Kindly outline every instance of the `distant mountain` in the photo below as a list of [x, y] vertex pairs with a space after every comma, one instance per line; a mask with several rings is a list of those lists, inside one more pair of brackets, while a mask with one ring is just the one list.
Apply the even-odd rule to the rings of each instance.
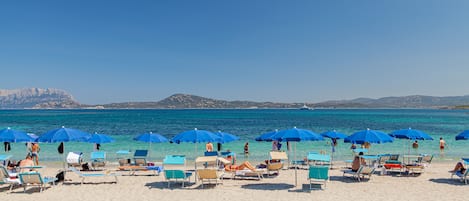
[[[298, 109], [302, 107], [305, 103], [286, 103], [264, 102], [242, 101], [227, 101], [186, 94], [175, 94], [162, 100], [153, 102], [133, 102], [115, 103], [100, 105], [83, 105], [74, 100], [72, 95], [62, 90], [56, 89], [28, 88], [30, 89], [0, 90], [0, 109], [10, 109], [31, 108], [35, 109], [76, 108], [105, 109], [170, 109], [203, 108], [207, 109], [226, 108], [287, 108]], [[311, 108], [459, 108], [469, 108], [469, 95], [463, 96], [437, 97], [433, 96], [412, 95], [414, 96], [392, 97], [386, 97], [377, 99], [365, 98], [359, 98], [351, 100], [327, 101], [313, 104], [311, 103], [306, 105]]]
[[222, 108], [299, 108], [304, 104], [294, 103], [283, 103], [263, 102], [241, 101], [229, 101], [212, 99], [199, 96], [192, 95], [186, 94], [176, 94], [157, 102], [134, 102], [116, 103], [101, 105], [105, 108], [117, 109], [118, 108], [151, 108], [172, 109], [195, 108], [205, 108], [209, 109]]
[[76, 102], [70, 94], [62, 90], [56, 89], [52, 89], [30, 88], [25, 89], [0, 90], [0, 109], [12, 109], [35, 108], [76, 108], [81, 106], [77, 101]]
[[463, 96], [457, 96], [439, 97], [431, 96], [415, 95], [410, 96], [396, 97], [387, 97], [376, 99], [365, 98], [361, 98], [350, 100], [333, 101], [329, 101], [313, 104], [317, 107], [346, 107], [369, 108], [451, 108], [455, 107], [459, 105], [469, 105], [469, 95]]

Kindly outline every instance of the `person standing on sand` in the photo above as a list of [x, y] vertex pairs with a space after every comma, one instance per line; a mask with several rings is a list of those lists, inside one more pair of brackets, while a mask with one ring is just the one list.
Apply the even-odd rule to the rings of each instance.
[[31, 156], [35, 163], [35, 165], [39, 165], [39, 159], [38, 154], [40, 150], [39, 144], [37, 143], [32, 143], [31, 150]]

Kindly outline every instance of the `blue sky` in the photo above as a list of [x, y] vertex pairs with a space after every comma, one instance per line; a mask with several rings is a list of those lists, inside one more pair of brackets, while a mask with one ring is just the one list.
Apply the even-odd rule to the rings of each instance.
[[218, 0], [204, 1], [182, 0], [164, 1], [4, 1], [0, 2], [0, 62], [1, 70], [0, 89], [10, 89], [32, 87], [63, 89], [73, 94], [79, 102], [93, 104], [133, 101], [157, 101], [175, 93], [185, 93], [226, 100], [240, 100], [294, 102], [313, 102], [364, 97], [377, 98], [387, 96], [399, 96], [416, 94], [442, 96], [469, 94], [468, 76], [469, 72], [469, 1], [458, 0], [446, 1], [419, 0], [387, 1], [328, 1], [300, 0], [294, 1], [258, 0], [222, 1]]

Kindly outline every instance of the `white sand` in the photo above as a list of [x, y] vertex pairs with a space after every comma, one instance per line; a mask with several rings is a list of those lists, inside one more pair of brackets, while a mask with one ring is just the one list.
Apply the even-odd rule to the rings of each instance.
[[[113, 178], [89, 178], [84, 185], [79, 185], [80, 181], [74, 173], [67, 173], [67, 178], [72, 180], [69, 182], [50, 187], [40, 194], [37, 188], [28, 188], [25, 194], [22, 187], [9, 191], [5, 184], [0, 190], [0, 198], [18, 201], [23, 200], [47, 201], [52, 200], [136, 200], [140, 201], [147, 200], [191, 200], [196, 201], [215, 200], [219, 201], [226, 200], [323, 200], [377, 200], [384, 201], [407, 200], [467, 200], [467, 194], [469, 186], [455, 179], [450, 179], [449, 171], [454, 165], [455, 161], [433, 163], [430, 167], [426, 168], [424, 173], [418, 176], [373, 175], [371, 179], [363, 182], [358, 182], [350, 178], [343, 177], [339, 168], [330, 171], [331, 178], [325, 190], [318, 190], [308, 191], [309, 186], [306, 175], [308, 170], [298, 170], [298, 186], [294, 187], [294, 170], [282, 170], [280, 175], [260, 180], [235, 180], [227, 179], [223, 181], [223, 185], [214, 186], [209, 184], [205, 189], [201, 189], [200, 183], [194, 183], [194, 176], [187, 188], [181, 188], [180, 183], [172, 184], [172, 188], [168, 188], [162, 172], [161, 176], [146, 176], [144, 172], [139, 172], [137, 176], [119, 176], [118, 184], [106, 183], [100, 183], [113, 181]], [[47, 164], [48, 167], [40, 170], [43, 175], [48, 176], [56, 175], [59, 164]], [[110, 167], [113, 171], [116, 168]]]

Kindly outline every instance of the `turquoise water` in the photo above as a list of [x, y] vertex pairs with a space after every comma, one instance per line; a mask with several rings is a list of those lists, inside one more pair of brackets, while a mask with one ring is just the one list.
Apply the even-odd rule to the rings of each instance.
[[[277, 129], [281, 130], [295, 127], [312, 130], [319, 133], [329, 130], [336, 130], [343, 133], [350, 134], [367, 128], [389, 132], [410, 127], [424, 131], [431, 135], [436, 140], [419, 142], [420, 146], [418, 152], [439, 155], [438, 142], [439, 137], [443, 137], [448, 144], [448, 148], [445, 152], [445, 158], [458, 158], [469, 155], [466, 148], [469, 144], [467, 141], [455, 141], [454, 136], [469, 128], [469, 113], [464, 110], [427, 110], [413, 109], [401, 110], [381, 109], [365, 110], [353, 109], [345, 110], [337, 109], [325, 110], [319, 109], [310, 111], [298, 110], [271, 109], [267, 110], [235, 110], [213, 109], [209, 110], [196, 109], [192, 110], [0, 110], [0, 128], [8, 127], [39, 135], [49, 130], [63, 126], [82, 130], [91, 133], [95, 132], [108, 134], [117, 140], [113, 143], [103, 144], [101, 149], [108, 153], [107, 157], [112, 160], [118, 157], [115, 152], [122, 149], [132, 150], [149, 148], [150, 144], [131, 140], [138, 134], [148, 132], [160, 133], [169, 139], [182, 131], [190, 130], [195, 128], [213, 131], [219, 130], [237, 135], [241, 140], [223, 145], [223, 150], [229, 149], [237, 153], [237, 157], [241, 160], [245, 157], [243, 153], [244, 142], [249, 142], [250, 150], [249, 160], [258, 161], [266, 159], [272, 144], [268, 142], [257, 142], [253, 139], [263, 133]], [[166, 154], [185, 154], [190, 159], [203, 154], [204, 144], [183, 143], [179, 144], [162, 143], [151, 145], [150, 156], [151, 160], [161, 160]], [[408, 153], [411, 141], [397, 139], [392, 143], [372, 145], [370, 153]], [[296, 143], [298, 159], [310, 151], [320, 151], [331, 152], [330, 139], [324, 141]], [[55, 161], [61, 160], [63, 156], [57, 153], [57, 144], [41, 143], [40, 160]], [[94, 145], [81, 142], [70, 142], [65, 144], [65, 152], [72, 151], [81, 151], [88, 157]], [[334, 158], [341, 160], [350, 158], [351, 154], [349, 149], [351, 145], [340, 140]], [[23, 143], [13, 143], [11, 154], [14, 159], [20, 159], [24, 157], [27, 149]], [[286, 149], [285, 142], [282, 149]], [[409, 152], [415, 153], [413, 149]]]

